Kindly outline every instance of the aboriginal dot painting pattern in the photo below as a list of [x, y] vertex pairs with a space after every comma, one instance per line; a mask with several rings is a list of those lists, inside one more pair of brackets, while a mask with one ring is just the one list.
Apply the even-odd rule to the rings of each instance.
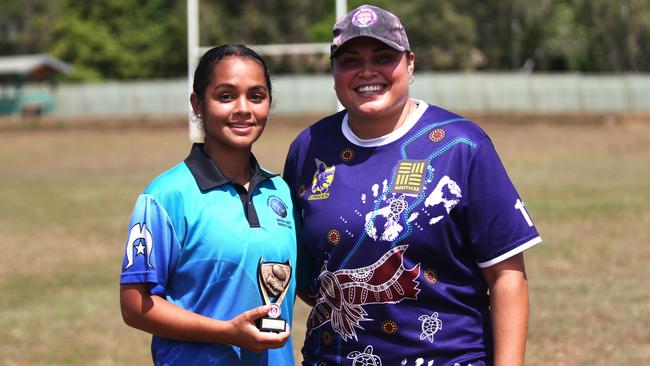
[[440, 142], [444, 137], [445, 136], [445, 132], [444, 129], [441, 129], [437, 128], [439, 129], [435, 129], [429, 134], [429, 138], [433, 141], [436, 142]]
[[354, 157], [354, 150], [353, 150], [350, 148], [345, 148], [340, 154], [340, 159], [345, 162], [350, 162]]
[[322, 340], [325, 345], [330, 346], [332, 343], [332, 336], [330, 332], [328, 331], [323, 331], [322, 336]]
[[[463, 118], [457, 118], [431, 124], [418, 131], [402, 143], [400, 147], [401, 160], [408, 160], [407, 147], [424, 135], [430, 134], [433, 130], [446, 125], [467, 120]], [[425, 199], [425, 192], [424, 188], [408, 209], [403, 211], [403, 216], [405, 224], [405, 229], [403, 233], [390, 244], [392, 249], [401, 241], [410, 235], [413, 230], [411, 225], [408, 221], [411, 212], [417, 208]], [[429, 162], [437, 158], [458, 144], [464, 144], [476, 149], [477, 144], [469, 139], [460, 137], [452, 140], [441, 146], [432, 152], [427, 158]], [[337, 269], [343, 269], [352, 256], [356, 253], [367, 236], [367, 231], [365, 226], [363, 231], [347, 255], [341, 262]], [[390, 190], [386, 188], [379, 198], [375, 201], [371, 217], [368, 224], [374, 226], [374, 220], [381, 204], [385, 202]], [[337, 352], [336, 364], [341, 365], [343, 360], [340, 355], [342, 350], [342, 338], [336, 336]], [[393, 170], [391, 175], [390, 182], [387, 187], [393, 187], [397, 173], [397, 165]], [[429, 168], [426, 179], [429, 182], [433, 177], [433, 170]], [[330, 239], [330, 233], [327, 238]]]
[[397, 324], [392, 320], [387, 320], [383, 322], [382, 321], [381, 328], [383, 333], [389, 335], [393, 335], [397, 333], [398, 327], [397, 329]]
[[433, 283], [437, 282], [438, 276], [438, 275], [436, 271], [430, 268], [426, 268], [424, 271], [424, 277], [426, 281], [433, 284]]
[[334, 229], [332, 229], [328, 232], [327, 237], [327, 239], [330, 244], [335, 245], [339, 244], [341, 237], [341, 235], [338, 230]]

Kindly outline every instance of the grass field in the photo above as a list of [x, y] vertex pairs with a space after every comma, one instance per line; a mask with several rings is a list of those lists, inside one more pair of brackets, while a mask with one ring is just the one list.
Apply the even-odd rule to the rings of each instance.
[[[118, 297], [119, 273], [128, 221], [135, 198], [151, 178], [184, 158], [190, 149], [185, 127], [100, 129], [13, 129], [0, 132], [0, 365], [149, 365], [149, 336], [123, 325], [119, 310]], [[650, 121], [626, 124], [487, 124], [483, 126], [492, 137], [545, 242], [526, 253], [531, 295], [531, 316], [526, 365], [641, 365], [650, 363], [650, 285], [650, 162]], [[256, 146], [256, 154], [263, 165], [277, 172], [281, 169], [288, 142], [297, 134], [298, 128], [270, 126]], [[299, 347], [304, 331], [305, 307], [301, 303], [295, 316], [295, 348]]]

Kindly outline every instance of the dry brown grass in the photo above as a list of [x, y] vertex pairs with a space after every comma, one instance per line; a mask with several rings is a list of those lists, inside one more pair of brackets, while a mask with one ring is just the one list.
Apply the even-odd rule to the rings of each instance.
[[[124, 128], [124, 121], [97, 129], [67, 125], [0, 127], [0, 235], [3, 252], [0, 263], [0, 365], [116, 365], [149, 363], [149, 337], [122, 324], [117, 299], [119, 269], [128, 220], [135, 198], [151, 178], [184, 158], [190, 148], [183, 121], [146, 127]], [[608, 119], [566, 124], [530, 121], [518, 114], [507, 121], [475, 116], [488, 131], [546, 242], [525, 254], [531, 289], [531, 320], [526, 365], [612, 365], [645, 364], [650, 357], [650, 332], [646, 321], [650, 303], [649, 268], [650, 209], [650, 120]], [[276, 117], [254, 149], [263, 166], [280, 172], [289, 141], [296, 135], [298, 120], [286, 121]], [[307, 308], [299, 302], [295, 316], [294, 337], [296, 352], [302, 340]]]

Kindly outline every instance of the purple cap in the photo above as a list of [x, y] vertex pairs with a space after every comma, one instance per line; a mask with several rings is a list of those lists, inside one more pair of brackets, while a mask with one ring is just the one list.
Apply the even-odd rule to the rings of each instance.
[[333, 38], [331, 48], [331, 56], [334, 56], [338, 49], [348, 41], [360, 37], [368, 37], [376, 39], [384, 43], [394, 49], [401, 52], [410, 50], [409, 42], [405, 30], [397, 16], [387, 11], [377, 7], [369, 5], [363, 5], [347, 13], [347, 14], [336, 22], [333, 29]]

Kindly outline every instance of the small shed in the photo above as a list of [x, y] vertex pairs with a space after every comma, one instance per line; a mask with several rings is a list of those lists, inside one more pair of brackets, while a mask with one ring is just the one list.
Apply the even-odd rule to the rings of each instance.
[[19, 114], [30, 116], [38, 116], [49, 113], [54, 109], [55, 99], [53, 94], [56, 84], [56, 74], [69, 74], [72, 70], [71, 66], [60, 60], [44, 54], [31, 55], [0, 56], [0, 116], [4, 116]]

